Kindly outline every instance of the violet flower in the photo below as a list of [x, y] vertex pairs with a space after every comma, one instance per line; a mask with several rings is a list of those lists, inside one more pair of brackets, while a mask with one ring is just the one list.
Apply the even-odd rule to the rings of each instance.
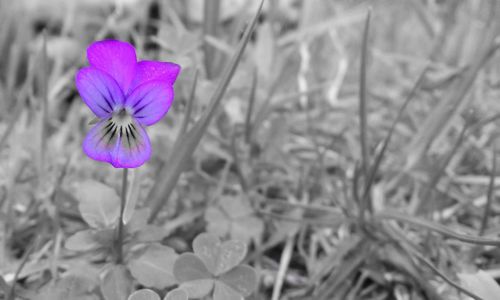
[[90, 66], [80, 69], [76, 75], [76, 86], [82, 99], [98, 118], [98, 122], [88, 133], [83, 143], [83, 150], [91, 159], [110, 163], [116, 168], [136, 168], [145, 163], [151, 156], [151, 143], [144, 127], [157, 123], [168, 111], [172, 103], [174, 96], [173, 85], [180, 71], [180, 66], [171, 62], [141, 61], [137, 62], [135, 50], [132, 45], [125, 42], [113, 40], [105, 40], [92, 43], [87, 50], [87, 56]]

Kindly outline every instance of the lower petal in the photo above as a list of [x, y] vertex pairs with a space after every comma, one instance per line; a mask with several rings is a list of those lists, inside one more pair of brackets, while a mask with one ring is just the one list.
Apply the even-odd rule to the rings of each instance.
[[128, 126], [124, 126], [119, 134], [118, 141], [111, 155], [112, 159], [111, 164], [116, 168], [135, 168], [139, 167], [149, 160], [152, 152], [149, 138], [144, 128], [135, 121]]
[[146, 132], [142, 126], [134, 121], [127, 124], [119, 123], [114, 122], [113, 118], [99, 121], [88, 133], [83, 143], [83, 151], [91, 158], [98, 161], [108, 162], [116, 168], [135, 168], [144, 164], [151, 157], [151, 144]]

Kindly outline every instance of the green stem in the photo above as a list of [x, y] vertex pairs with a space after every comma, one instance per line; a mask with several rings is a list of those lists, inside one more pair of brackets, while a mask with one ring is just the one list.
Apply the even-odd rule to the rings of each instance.
[[124, 224], [123, 219], [124, 211], [126, 203], [126, 196], [128, 181], [127, 182], [128, 173], [128, 169], [124, 167], [123, 171], [121, 196], [120, 211], [118, 222], [118, 230], [116, 242], [115, 246], [116, 248], [116, 263], [119, 264], [123, 263], [123, 246], [124, 236], [123, 230]]

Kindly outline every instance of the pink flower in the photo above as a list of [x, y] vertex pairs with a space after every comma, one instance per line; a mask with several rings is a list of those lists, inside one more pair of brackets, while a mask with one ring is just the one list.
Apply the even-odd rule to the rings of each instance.
[[88, 133], [83, 143], [83, 150], [91, 159], [110, 163], [116, 168], [136, 168], [145, 163], [151, 156], [151, 143], [144, 127], [157, 123], [168, 111], [173, 101], [174, 96], [173, 85], [181, 69], [179, 65], [170, 62], [142, 61], [137, 62], [135, 50], [129, 43], [113, 40], [106, 40], [93, 43], [87, 48], [87, 56], [90, 66], [80, 69], [76, 75], [76, 86], [82, 99], [98, 118], [98, 122]]

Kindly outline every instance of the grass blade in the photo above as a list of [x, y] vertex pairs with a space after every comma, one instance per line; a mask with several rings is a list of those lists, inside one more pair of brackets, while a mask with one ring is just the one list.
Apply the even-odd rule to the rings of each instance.
[[195, 95], [197, 85], [198, 77], [198, 71], [196, 68], [190, 94], [187, 105], [186, 114], [183, 120], [183, 122], [181, 128], [179, 132], [179, 136], [175, 139], [180, 141], [180, 136], [184, 135], [187, 131], [188, 125], [191, 119], [192, 110], [194, 105]]
[[[216, 36], [220, 10], [220, 0], [204, 0], [204, 11], [203, 36]], [[205, 66], [207, 73], [207, 77], [210, 79], [216, 76], [217, 71], [216, 68], [217, 67], [216, 60], [216, 48], [215, 48], [206, 42], [205, 41], [203, 46], [204, 54], [204, 60]]]
[[369, 10], [366, 17], [363, 36], [362, 44], [360, 70], [359, 104], [360, 132], [361, 156], [361, 168], [363, 172], [364, 178], [366, 180], [368, 173], [368, 161], [367, 138], [367, 124], [366, 99], [367, 95], [366, 86], [366, 81], [368, 46], [369, 24], [370, 26], [371, 11]]
[[250, 144], [252, 137], [252, 118], [254, 107], [256, 95], [257, 85], [257, 78], [258, 73], [256, 68], [255, 68], [252, 75], [252, 81], [249, 98], [249, 102], [246, 116], [245, 121], [245, 143]]
[[246, 46], [254, 29], [262, 8], [263, 0], [260, 5], [251, 23], [247, 28], [234, 55], [226, 68], [218, 85], [211, 98], [210, 103], [206, 111], [196, 123], [176, 145], [173, 150], [169, 158], [168, 166], [163, 166], [158, 179], [152, 189], [148, 198], [151, 202], [152, 212], [148, 222], [152, 222], [168, 199], [176, 184], [180, 175], [184, 169], [204, 134], [221, 101], [237, 67]]
[[[400, 121], [403, 115], [403, 114], [410, 102], [415, 96], [416, 92], [421, 86], [426, 74], [428, 70], [428, 66], [426, 66], [420, 75], [407, 97], [405, 101], [399, 110], [397, 115], [391, 126], [387, 135], [384, 141], [381, 149], [378, 153], [376, 157], [373, 165], [370, 170], [368, 177], [365, 183], [365, 190], [362, 198], [367, 198], [369, 194], [372, 185], [381, 163], [384, 157], [386, 151], [395, 129], [397, 125]], [[365, 199], [364, 201], [369, 201]]]
[[492, 168], [490, 176], [490, 178], [487, 195], [487, 202], [485, 206], [484, 214], [482, 219], [481, 226], [479, 231], [479, 235], [482, 236], [486, 230], [488, 219], [490, 212], [491, 208], [491, 204], [494, 196], [495, 179], [496, 171], [497, 156], [496, 151], [496, 147], [494, 147], [493, 152], [492, 164]]
[[446, 226], [411, 216], [388, 211], [376, 214], [379, 219], [387, 219], [394, 220], [402, 222], [419, 227], [425, 228], [439, 233], [449, 238], [451, 238], [467, 243], [479, 245], [487, 245], [500, 246], [500, 240], [472, 236], [464, 234], [457, 233], [447, 228]]

